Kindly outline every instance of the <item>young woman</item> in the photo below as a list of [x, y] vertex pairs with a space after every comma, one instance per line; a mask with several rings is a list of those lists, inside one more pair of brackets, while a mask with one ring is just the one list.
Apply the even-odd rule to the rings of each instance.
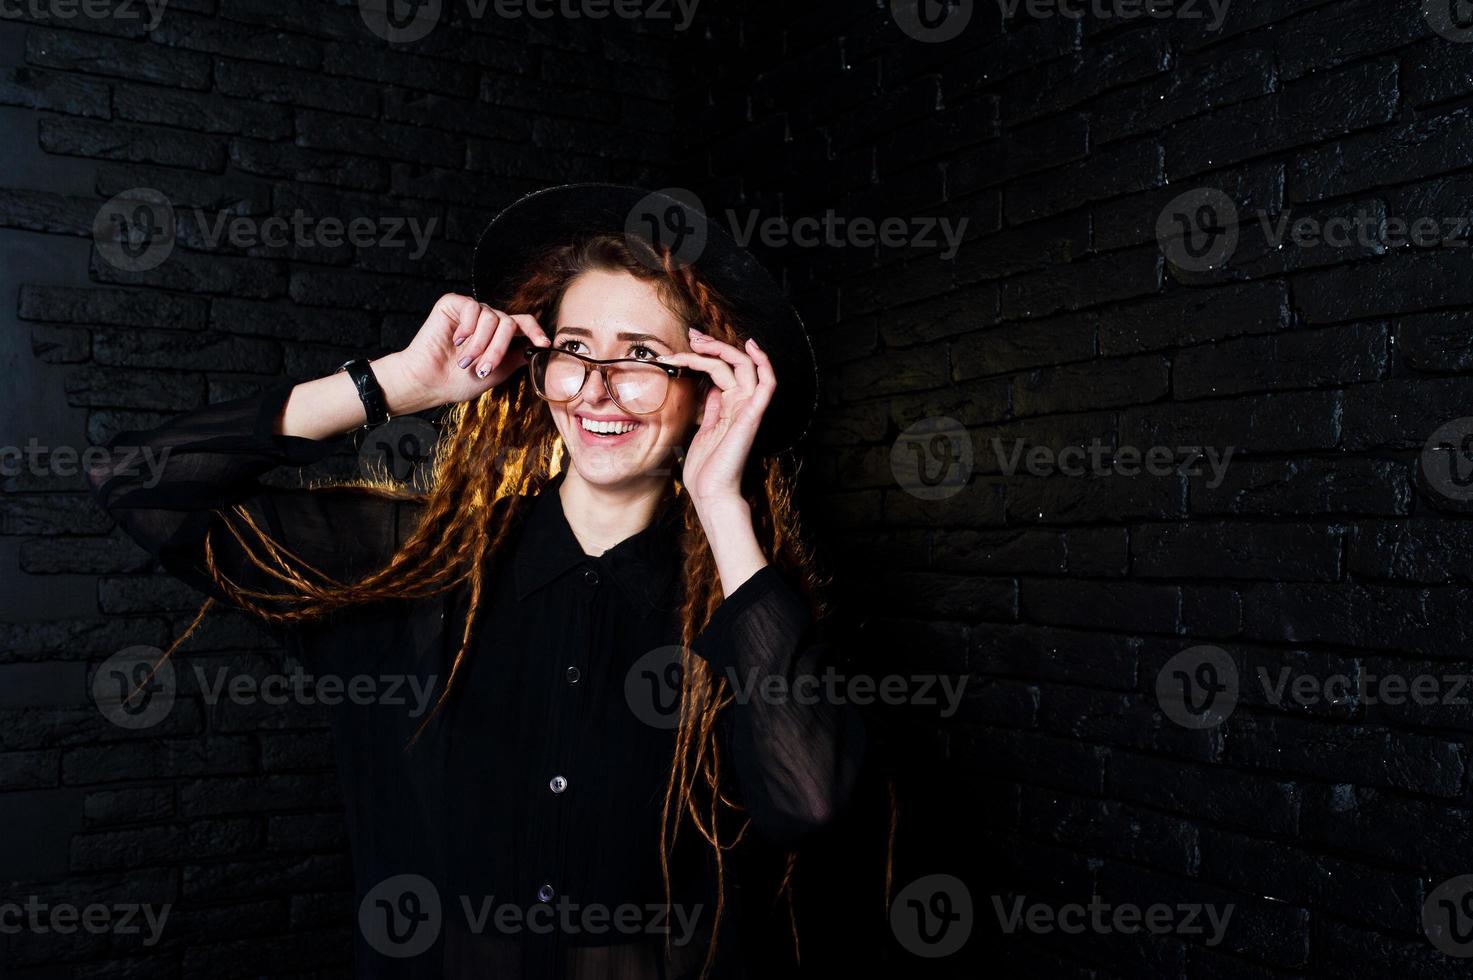
[[[795, 693], [794, 680], [823, 673], [828, 648], [811, 560], [798, 538], [790, 480], [776, 454], [804, 432], [814, 402], [811, 351], [797, 316], [755, 261], [715, 227], [693, 266], [624, 227], [643, 190], [580, 185], [523, 198], [494, 221], [477, 251], [477, 297], [443, 296], [406, 349], [334, 375], [194, 411], [152, 431], [120, 434], [91, 480], [106, 509], [172, 573], [275, 627], [290, 650], [318, 676], [411, 680], [437, 692], [433, 711], [418, 715], [398, 699], [346, 699], [333, 713], [335, 744], [348, 814], [358, 920], [355, 955], [358, 976], [640, 978], [739, 976], [778, 971], [794, 954], [771, 944], [773, 918], [787, 928], [789, 908], [773, 901], [791, 882], [791, 849], [844, 807], [860, 763], [864, 735], [850, 707]], [[354, 427], [451, 404], [427, 492], [374, 483], [290, 489], [261, 482], [269, 470], [320, 460]], [[167, 460], [157, 484], [123, 464], [142, 446]], [[704, 225], [704, 216], [671, 198], [664, 213]]]

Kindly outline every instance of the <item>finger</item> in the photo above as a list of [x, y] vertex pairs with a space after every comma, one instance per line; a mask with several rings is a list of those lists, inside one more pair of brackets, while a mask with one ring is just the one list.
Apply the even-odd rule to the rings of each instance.
[[497, 312], [490, 308], [478, 305], [478, 313], [472, 335], [463, 341], [460, 347], [457, 367], [468, 370], [482, 355], [491, 341], [499, 318]]
[[533, 315], [529, 314], [510, 314], [511, 318], [517, 325], [521, 333], [527, 337], [535, 344], [539, 346], [551, 346], [552, 340], [546, 333]]
[[764, 408], [767, 405], [775, 391], [776, 383], [775, 372], [769, 357], [757, 344], [755, 340], [749, 338], [745, 344], [750, 354], [756, 371], [758, 380], [756, 396]]
[[721, 407], [721, 391], [717, 388], [713, 388], [708, 391], [703, 408], [703, 413], [700, 428], [707, 431], [713, 428], [719, 420]]
[[700, 370], [710, 375], [717, 387], [724, 390], [738, 388], [738, 381], [731, 366], [719, 358], [706, 356], [690, 352], [679, 352], [667, 355], [662, 355], [657, 359], [663, 362]]
[[452, 343], [458, 348], [473, 334], [482, 305], [471, 297], [455, 294], [445, 294], [438, 302], [436, 308], [445, 316], [452, 326]]
[[492, 339], [486, 351], [480, 359], [475, 372], [478, 378], [484, 378], [501, 363], [506, 354], [509, 345], [518, 332], [517, 324], [510, 316], [503, 313], [497, 315], [497, 325]]
[[699, 354], [718, 357], [732, 367], [739, 384], [746, 389], [755, 388], [757, 380], [756, 373], [751, 357], [745, 352], [731, 345], [699, 332], [691, 332], [690, 340], [694, 349]]

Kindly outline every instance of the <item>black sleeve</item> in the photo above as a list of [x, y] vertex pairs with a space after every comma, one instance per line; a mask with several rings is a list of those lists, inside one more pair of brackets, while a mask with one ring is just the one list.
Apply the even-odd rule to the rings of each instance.
[[736, 700], [729, 706], [728, 732], [740, 794], [758, 834], [772, 843], [788, 846], [829, 822], [849, 800], [860, 769], [866, 742], [863, 725], [855, 707], [834, 694], [824, 678], [837, 676], [837, 653], [827, 639], [832, 623], [814, 620], [808, 604], [772, 565], [766, 565], [725, 598], [691, 648], [728, 679]]
[[[399, 508], [395, 501], [351, 487], [315, 489], [271, 487], [260, 482], [270, 472], [320, 461], [346, 443], [342, 438], [313, 440], [276, 434], [273, 427], [294, 385], [284, 382], [249, 397], [218, 403], [184, 414], [152, 430], [124, 432], [88, 452], [87, 479], [99, 503], [118, 524], [172, 574], [210, 596], [229, 602], [205, 569], [205, 541], [209, 536], [217, 566], [241, 587], [281, 591], [282, 585], [251, 564], [221, 515], [238, 503], [273, 538], [306, 563], [335, 578], [361, 575], [382, 564], [393, 552]], [[231, 523], [243, 526], [237, 515]]]

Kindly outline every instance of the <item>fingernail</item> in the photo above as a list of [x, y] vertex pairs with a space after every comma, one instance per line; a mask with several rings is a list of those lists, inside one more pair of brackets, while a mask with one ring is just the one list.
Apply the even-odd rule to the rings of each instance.
[[703, 337], [707, 336], [705, 333], [695, 328], [690, 328], [689, 332], [691, 336], [696, 337]]
[[489, 368], [482, 366], [477, 369], [477, 376], [480, 378], [484, 378], [489, 372]]
[[454, 341], [454, 346], [457, 347], [461, 346], [468, 337], [464, 336], [459, 338]]
[[457, 362], [458, 367], [463, 369], [467, 367], [470, 363], [471, 359], [470, 357], [464, 357]]

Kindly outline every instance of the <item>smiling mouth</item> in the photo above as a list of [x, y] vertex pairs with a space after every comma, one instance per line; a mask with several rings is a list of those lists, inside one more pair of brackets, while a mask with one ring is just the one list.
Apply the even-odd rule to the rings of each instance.
[[631, 420], [598, 420], [578, 415], [577, 420], [583, 430], [597, 436], [611, 437], [628, 433], [637, 427], [641, 423]]

